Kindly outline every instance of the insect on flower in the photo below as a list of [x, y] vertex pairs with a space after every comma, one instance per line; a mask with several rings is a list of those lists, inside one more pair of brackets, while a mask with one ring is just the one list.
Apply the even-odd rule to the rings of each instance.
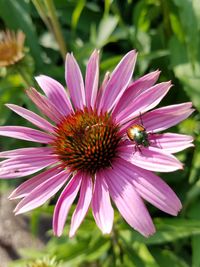
[[140, 118], [141, 124], [134, 124], [130, 127], [128, 128], [127, 133], [128, 138], [135, 143], [137, 149], [138, 148], [141, 146], [145, 147], [149, 147], [150, 143], [148, 138], [148, 134], [143, 124], [141, 115], [140, 113]]

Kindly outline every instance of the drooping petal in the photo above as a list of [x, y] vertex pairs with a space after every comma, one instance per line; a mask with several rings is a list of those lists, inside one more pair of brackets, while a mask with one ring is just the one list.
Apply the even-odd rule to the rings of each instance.
[[157, 176], [151, 172], [142, 169], [133, 165], [126, 161], [122, 159], [118, 159], [117, 172], [121, 175], [125, 175], [128, 180], [134, 185], [136, 190], [140, 195], [143, 198], [161, 210], [172, 215], [176, 216], [179, 211], [181, 210], [182, 206], [180, 201], [176, 195], [168, 185]]
[[101, 99], [100, 100], [99, 108], [99, 112], [104, 111], [105, 111], [109, 112], [118, 102], [120, 98], [126, 89], [128, 85], [129, 84], [133, 73], [137, 55], [135, 50], [131, 51], [125, 55], [117, 66], [112, 73], [110, 78], [106, 85], [104, 90], [103, 90]]
[[38, 115], [26, 109], [16, 105], [12, 104], [6, 104], [6, 106], [15, 112], [19, 115], [32, 123], [43, 130], [49, 132], [54, 132], [54, 128], [52, 124], [51, 124], [46, 120]]
[[54, 234], [58, 236], [61, 236], [63, 231], [64, 226], [69, 210], [72, 204], [76, 197], [80, 187], [82, 178], [82, 174], [78, 173], [71, 179], [71, 180], [65, 188], [61, 194], [57, 202], [54, 210], [53, 221], [53, 226]]
[[158, 84], [150, 88], [145, 91], [134, 100], [134, 104], [132, 103], [125, 108], [116, 118], [117, 122], [121, 123], [122, 124], [127, 122], [136, 117], [140, 115], [140, 113], [144, 113], [149, 110], [153, 108], [160, 103], [160, 102], [167, 93], [171, 87], [171, 82], [165, 82]]
[[163, 150], [168, 153], [176, 153], [185, 149], [189, 147], [193, 147], [194, 145], [192, 144], [193, 140], [192, 136], [180, 134], [169, 133], [165, 133], [163, 134], [153, 134], [149, 135], [149, 140], [151, 144], [151, 146], [153, 146]]
[[133, 184], [130, 182], [130, 178], [126, 174], [119, 174], [115, 165], [121, 164], [119, 162], [114, 165], [111, 171], [108, 170], [104, 172], [104, 176], [105, 176], [108, 187], [109, 192], [113, 200], [121, 214], [127, 222], [127, 223], [146, 237], [154, 234], [155, 230], [152, 220], [142, 200], [139, 195], [136, 191]]
[[51, 177], [42, 183], [33, 190], [26, 197], [22, 199], [16, 207], [14, 211], [16, 215], [19, 214], [29, 211], [33, 209], [42, 205], [55, 194], [57, 193], [67, 180], [70, 174], [70, 171], [65, 170]]
[[0, 158], [10, 158], [22, 156], [27, 156], [33, 155], [37, 156], [42, 154], [47, 155], [53, 154], [53, 152], [52, 148], [48, 147], [32, 147], [28, 148], [23, 148], [12, 150], [0, 152]]
[[85, 93], [83, 80], [81, 72], [77, 62], [73, 55], [68, 53], [66, 58], [65, 73], [65, 77], [68, 89], [69, 89], [70, 94], [72, 101], [73, 104], [76, 109], [83, 109], [83, 108], [86, 104], [85, 97]]
[[71, 223], [70, 231], [69, 233], [69, 237], [73, 237], [81, 224], [87, 212], [91, 202], [92, 197], [92, 193], [93, 189], [92, 180], [90, 176], [86, 175], [83, 174], [79, 198], [78, 203], [74, 212], [72, 216]]
[[[172, 105], [156, 109], [145, 114], [142, 114], [142, 118], [143, 124], [147, 131], [153, 133], [165, 130], [177, 124], [188, 117], [193, 113], [194, 109], [190, 108], [192, 107], [192, 103], [190, 102], [180, 104], [176, 105]], [[124, 133], [130, 126], [140, 122], [140, 118], [138, 118], [124, 125], [122, 125], [120, 133]]]
[[38, 91], [33, 88], [29, 88], [26, 92], [29, 97], [42, 113], [52, 120], [54, 122], [58, 124], [63, 117], [63, 116], [59, 111], [55, 105], [46, 97], [37, 92]]
[[160, 149], [153, 147], [142, 147], [138, 148], [133, 144], [128, 144], [130, 145], [121, 146], [119, 150], [120, 156], [121, 157], [131, 163], [141, 168], [148, 170], [162, 172], [171, 172], [179, 169], [183, 169], [182, 163], [172, 155]]
[[41, 170], [42, 169], [53, 164], [57, 163], [58, 161], [57, 157], [53, 155], [44, 155], [40, 156], [30, 155], [28, 156], [21, 156], [5, 160], [0, 162], [0, 176], [1, 180], [2, 178], [6, 179], [23, 177], [34, 173]]
[[87, 107], [90, 107], [94, 108], [96, 101], [98, 88], [99, 74], [99, 51], [97, 50], [95, 50], [92, 54], [88, 62], [86, 71], [85, 84], [86, 103]]
[[114, 211], [111, 204], [110, 199], [108, 188], [104, 177], [103, 176], [103, 171], [97, 173], [96, 176], [94, 188], [94, 192], [92, 200], [92, 205], [93, 215], [95, 219], [97, 226], [99, 227], [103, 234], [108, 234], [111, 232], [113, 224], [114, 216]]
[[28, 195], [29, 194], [37, 187], [48, 179], [52, 177], [61, 172], [61, 168], [60, 168], [57, 166], [56, 166], [41, 173], [29, 179], [20, 185], [10, 194], [9, 199], [13, 199], [22, 198]]
[[54, 137], [46, 133], [42, 132], [38, 130], [32, 129], [27, 127], [19, 126], [0, 126], [0, 136], [5, 136], [29, 141], [42, 143], [47, 144], [51, 142], [52, 142]]
[[126, 90], [122, 96], [112, 112], [112, 114], [114, 117], [126, 108], [131, 102], [132, 104], [135, 98], [136, 98], [142, 93], [146, 90], [154, 85], [158, 78], [160, 74], [160, 71], [157, 70], [157, 71], [152, 72], [144, 76], [143, 76], [132, 83]]
[[57, 108], [63, 115], [68, 115], [68, 114], [73, 112], [73, 109], [66, 91], [62, 85], [57, 81], [49, 77], [44, 75], [41, 75], [35, 78], [37, 82], [49, 99]]

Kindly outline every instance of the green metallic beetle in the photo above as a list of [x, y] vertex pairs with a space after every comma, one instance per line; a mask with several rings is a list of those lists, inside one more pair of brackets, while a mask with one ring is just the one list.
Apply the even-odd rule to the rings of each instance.
[[145, 147], [149, 147], [150, 144], [148, 138], [148, 134], [144, 126], [140, 124], [134, 124], [134, 125], [128, 128], [127, 133], [128, 138], [136, 144], [136, 147], [142, 146]]

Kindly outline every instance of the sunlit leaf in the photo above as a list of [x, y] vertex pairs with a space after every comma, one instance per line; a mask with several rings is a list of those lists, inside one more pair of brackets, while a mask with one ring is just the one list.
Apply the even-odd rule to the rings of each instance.
[[151, 245], [154, 244], [161, 244], [166, 243], [173, 242], [179, 239], [181, 239], [199, 234], [200, 234], [200, 221], [196, 220], [192, 220], [178, 219], [172, 218], [174, 219], [157, 219], [156, 222], [156, 227], [157, 231], [156, 234], [151, 237], [147, 238], [142, 237], [142, 236], [137, 233], [132, 233], [128, 230], [125, 230], [121, 231], [121, 234], [124, 239], [128, 242], [133, 242], [134, 240], [140, 242]]
[[97, 34], [96, 41], [96, 47], [100, 48], [105, 45], [108, 41], [109, 38], [113, 32], [116, 27], [118, 23], [118, 18], [115, 16], [106, 16], [105, 18], [104, 16], [100, 23]]

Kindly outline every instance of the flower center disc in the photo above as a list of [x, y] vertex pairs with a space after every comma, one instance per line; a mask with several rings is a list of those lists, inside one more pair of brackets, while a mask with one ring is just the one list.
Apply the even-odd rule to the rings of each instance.
[[121, 138], [118, 133], [118, 126], [114, 124], [111, 117], [107, 113], [99, 115], [93, 110], [89, 110], [85, 107], [84, 111], [77, 111], [73, 114], [69, 115], [57, 126], [56, 133], [56, 139], [53, 145], [56, 153], [65, 166], [71, 168], [72, 171], [81, 170], [93, 174], [100, 169], [112, 166], [112, 160], [116, 155], [118, 145]]

